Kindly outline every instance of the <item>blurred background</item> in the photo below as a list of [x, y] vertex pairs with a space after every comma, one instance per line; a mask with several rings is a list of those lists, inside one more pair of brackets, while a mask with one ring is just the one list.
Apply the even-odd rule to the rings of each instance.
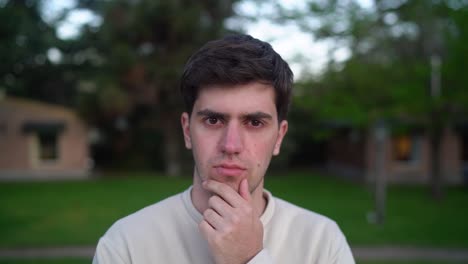
[[235, 32], [246, 33], [269, 42], [291, 66], [295, 75], [295, 89], [289, 118], [290, 128], [280, 156], [273, 158], [265, 186], [278, 196], [335, 219], [347, 236], [359, 263], [468, 263], [468, 120], [466, 116], [468, 109], [468, 0], [217, 0], [0, 0], [0, 263], [88, 263], [98, 239], [115, 220], [190, 186], [193, 167], [191, 153], [184, 148], [179, 118], [183, 109], [178, 84], [183, 66], [191, 54], [207, 41]]

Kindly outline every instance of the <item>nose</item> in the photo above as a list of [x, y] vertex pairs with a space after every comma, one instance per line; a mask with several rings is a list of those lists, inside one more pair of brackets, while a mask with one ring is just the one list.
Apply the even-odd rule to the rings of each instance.
[[222, 152], [229, 155], [238, 154], [242, 151], [243, 148], [242, 135], [240, 126], [234, 122], [231, 122], [226, 125], [219, 143], [220, 148], [221, 152]]

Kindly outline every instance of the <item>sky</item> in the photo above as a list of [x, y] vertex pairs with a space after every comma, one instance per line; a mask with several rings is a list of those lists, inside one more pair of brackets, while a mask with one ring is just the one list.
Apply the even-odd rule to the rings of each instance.
[[[251, 35], [256, 38], [269, 42], [273, 47], [289, 64], [296, 77], [302, 75], [303, 71], [319, 72], [327, 60], [327, 53], [330, 45], [325, 42], [319, 42], [315, 40], [312, 34], [301, 31], [296, 25], [289, 23], [279, 24], [275, 24], [266, 19], [258, 19], [257, 21], [248, 23], [243, 27], [246, 33]], [[266, 14], [274, 12], [268, 4], [262, 5], [261, 10], [253, 3], [249, 1], [243, 1], [234, 8], [237, 13], [244, 14], [256, 17], [261, 17]], [[305, 8], [304, 1], [298, 0], [282, 0], [284, 8]]]
[[[286, 24], [280, 25], [272, 23], [266, 19], [259, 19], [257, 22], [249, 23], [246, 27], [246, 33], [250, 34], [255, 37], [269, 42], [273, 47], [290, 65], [296, 77], [301, 76], [304, 72], [320, 73], [324, 66], [328, 60], [328, 52], [334, 44], [327, 41], [317, 41], [312, 34], [301, 31], [296, 25], [290, 24]], [[236, 7], [236, 11], [242, 14], [254, 15], [258, 13], [257, 6], [250, 1], [243, 1]], [[306, 8], [304, 0], [280, 0], [283, 8], [290, 9], [302, 9]], [[341, 61], [346, 59], [350, 54], [349, 50], [345, 47], [340, 47], [330, 55], [337, 61]], [[367, 9], [372, 7], [372, 0], [358, 0], [359, 4]], [[261, 7], [269, 9], [267, 4]], [[264, 11], [268, 14], [269, 10]]]
[[[100, 17], [87, 10], [83, 9], [76, 9], [69, 13], [69, 14], [60, 24], [59, 22], [57, 33], [59, 38], [66, 39], [75, 37], [79, 35], [80, 29], [83, 25], [88, 24], [98, 26], [101, 24], [102, 20]], [[44, 1], [43, 12], [44, 18], [47, 22], [51, 22], [56, 19], [57, 19], [61, 12], [65, 9], [73, 8], [76, 4], [76, 0], [50, 0]]]
[[[328, 51], [331, 47], [332, 43], [325, 41], [319, 41], [315, 40], [312, 34], [303, 32], [296, 26], [292, 24], [286, 24], [280, 25], [272, 23], [266, 19], [259, 19], [254, 22], [250, 22], [243, 27], [245, 32], [255, 37], [270, 43], [273, 47], [290, 65], [296, 77], [300, 77], [305, 72], [319, 73], [328, 59]], [[57, 35], [64, 39], [76, 37], [79, 33], [80, 27], [86, 24], [97, 26], [102, 22], [101, 18], [95, 15], [91, 12], [83, 9], [71, 11], [64, 21], [59, 24]], [[53, 21], [62, 10], [75, 7], [75, 0], [49, 0], [44, 8], [44, 15], [46, 20]], [[261, 13], [268, 13], [272, 7], [268, 3], [262, 6], [262, 10], [260, 12], [256, 5], [249, 1], [243, 0], [235, 8], [236, 12], [249, 15]], [[349, 56], [349, 52], [345, 46], [337, 49], [332, 55], [336, 61], [344, 60]], [[288, 8], [304, 8], [304, 1], [298, 0], [281, 0], [283, 7]], [[370, 7], [372, 0], [359, 0], [360, 4], [366, 7]], [[235, 27], [235, 22], [228, 20], [227, 27]]]

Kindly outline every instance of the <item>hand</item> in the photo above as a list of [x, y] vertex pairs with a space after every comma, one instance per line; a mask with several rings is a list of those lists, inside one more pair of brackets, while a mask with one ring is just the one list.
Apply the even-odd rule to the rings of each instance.
[[263, 226], [253, 207], [251, 195], [248, 189], [248, 183], [246, 179], [243, 179], [240, 184], [238, 193], [226, 184], [212, 180], [208, 180], [203, 183], [203, 188], [215, 194], [208, 200], [208, 208], [203, 214], [204, 219], [200, 222], [199, 227], [202, 234], [208, 242], [210, 248], [213, 256], [217, 264], [233, 264], [246, 263], [256, 255], [263, 249]]

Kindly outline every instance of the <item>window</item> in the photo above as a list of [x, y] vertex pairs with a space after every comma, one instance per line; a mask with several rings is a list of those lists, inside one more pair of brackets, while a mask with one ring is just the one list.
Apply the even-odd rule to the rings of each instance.
[[52, 161], [57, 160], [58, 156], [57, 139], [57, 134], [55, 133], [38, 133], [39, 143], [39, 159], [42, 161]]
[[57, 161], [59, 158], [58, 135], [65, 129], [65, 122], [60, 120], [36, 121], [38, 120], [28, 120], [23, 124], [22, 129], [25, 134], [32, 134], [31, 152], [31, 156], [34, 163], [38, 162], [44, 162]]
[[403, 135], [394, 136], [392, 140], [393, 159], [400, 162], [406, 162], [410, 163], [419, 161], [421, 154], [421, 141], [420, 136], [414, 135], [403, 134]]

